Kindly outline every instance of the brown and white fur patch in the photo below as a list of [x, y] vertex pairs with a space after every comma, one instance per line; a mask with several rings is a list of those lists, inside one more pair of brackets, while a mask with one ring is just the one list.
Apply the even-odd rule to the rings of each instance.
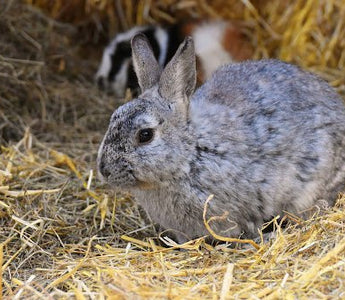
[[230, 63], [234, 61], [240, 61], [252, 58], [253, 48], [248, 38], [243, 31], [243, 27], [238, 23], [220, 20], [214, 21], [196, 21], [194, 20], [167, 27], [155, 26], [151, 25], [136, 27], [123, 33], [118, 34], [105, 49], [103, 53], [103, 57], [96, 75], [96, 81], [100, 88], [113, 93], [118, 97], [123, 97], [127, 88], [130, 88], [135, 95], [138, 91], [139, 86], [137, 80], [132, 64], [130, 42], [133, 36], [140, 32], [144, 33], [148, 38], [152, 47], [157, 60], [162, 67], [168, 63], [176, 51], [178, 46], [186, 36], [191, 36], [194, 40], [196, 56], [197, 56], [198, 84], [202, 83], [209, 78], [212, 74], [219, 66]]

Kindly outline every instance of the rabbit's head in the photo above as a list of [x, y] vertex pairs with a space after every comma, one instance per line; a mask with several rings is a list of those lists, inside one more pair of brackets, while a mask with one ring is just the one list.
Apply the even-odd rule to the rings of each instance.
[[111, 118], [109, 127], [100, 147], [98, 155], [98, 167], [101, 177], [115, 188], [123, 190], [129, 190], [133, 188], [154, 188], [160, 185], [169, 185], [190, 168], [188, 158], [192, 156], [195, 147], [193, 134], [189, 127], [189, 99], [195, 88], [196, 74], [194, 46], [191, 38], [186, 38], [177, 51], [175, 55], [163, 71], [155, 58], [152, 50], [146, 37], [142, 34], [138, 34], [132, 40], [132, 53], [134, 66], [142, 94], [139, 97], [120, 107], [114, 112]]

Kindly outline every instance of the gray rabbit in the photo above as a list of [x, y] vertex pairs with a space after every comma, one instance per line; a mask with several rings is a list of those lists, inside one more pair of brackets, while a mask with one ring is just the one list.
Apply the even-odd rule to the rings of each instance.
[[340, 192], [345, 191], [345, 108], [341, 98], [325, 81], [292, 65], [276, 60], [250, 61], [223, 66], [202, 86], [193, 95], [196, 79], [195, 53], [192, 39], [187, 37], [163, 71], [157, 62], [146, 37], [140, 34], [131, 39], [134, 65], [142, 93], [139, 97], [120, 107], [113, 113], [108, 130], [99, 149], [98, 166], [101, 177], [116, 189], [130, 192], [153, 220], [166, 229], [172, 229], [178, 242], [209, 234], [203, 222], [203, 210], [205, 202], [209, 195], [214, 195], [208, 206], [207, 217], [220, 216], [209, 223], [211, 227], [217, 234], [232, 237], [254, 238], [264, 222], [277, 215], [283, 215], [285, 211], [298, 214], [312, 207], [320, 201], [332, 205]]

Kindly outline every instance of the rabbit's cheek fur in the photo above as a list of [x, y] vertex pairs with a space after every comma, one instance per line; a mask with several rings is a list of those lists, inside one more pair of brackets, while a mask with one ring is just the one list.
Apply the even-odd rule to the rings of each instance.
[[[193, 143], [190, 139], [190, 137], [187, 138], [187, 143], [181, 143], [181, 141], [176, 139], [174, 133], [164, 132], [161, 136], [157, 136], [153, 142], [138, 148], [134, 151], [133, 156], [135, 156], [135, 161], [133, 162], [135, 175], [140, 181], [149, 182], [154, 185], [167, 186], [178, 179], [189, 173], [190, 167], [189, 163], [192, 145]], [[182, 147], [179, 145], [185, 145]]]

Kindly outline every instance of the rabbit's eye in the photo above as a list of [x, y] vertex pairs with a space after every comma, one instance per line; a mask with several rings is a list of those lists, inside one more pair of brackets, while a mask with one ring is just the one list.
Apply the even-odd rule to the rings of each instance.
[[145, 128], [147, 129], [141, 129], [138, 133], [138, 140], [139, 144], [149, 143], [153, 139], [154, 133], [153, 129], [149, 128]]

